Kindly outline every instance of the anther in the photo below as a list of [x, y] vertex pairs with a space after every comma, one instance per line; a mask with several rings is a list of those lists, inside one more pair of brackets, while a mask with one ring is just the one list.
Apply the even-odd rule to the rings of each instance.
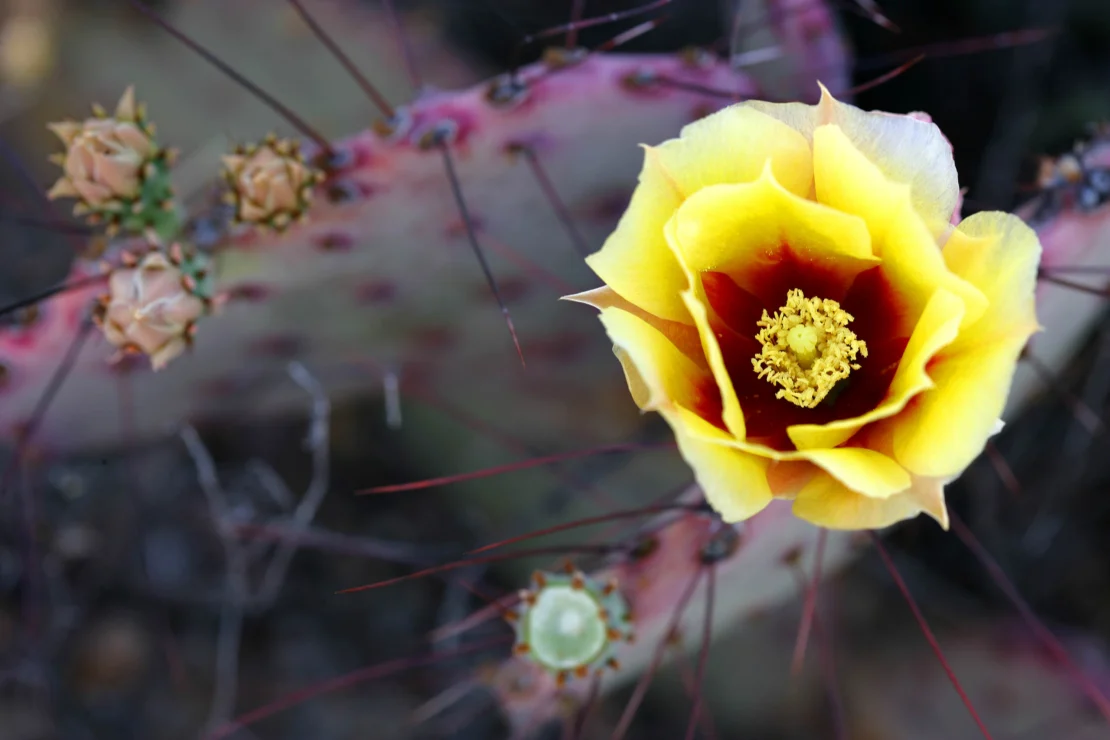
[[780, 387], [775, 396], [805, 408], [813, 408], [829, 396], [837, 384], [847, 378], [853, 370], [858, 370], [857, 356], [867, 357], [867, 346], [847, 327], [855, 318], [843, 310], [836, 301], [818, 298], [807, 298], [800, 289], [788, 291], [786, 303], [771, 317], [765, 309], [757, 326], [761, 328], [755, 338], [761, 346], [760, 353], [751, 359], [756, 375]]

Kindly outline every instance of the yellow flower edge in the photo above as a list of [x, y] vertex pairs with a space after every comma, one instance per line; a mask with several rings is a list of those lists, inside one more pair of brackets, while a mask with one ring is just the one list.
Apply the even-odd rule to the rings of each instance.
[[749, 102], [734, 105], [684, 128], [678, 137], [646, 150], [638, 185], [615, 231], [587, 262], [605, 285], [566, 298], [597, 307], [637, 406], [664, 416], [709, 503], [727, 522], [746, 520], [776, 498], [791, 499], [797, 517], [834, 529], [876, 529], [925, 513], [947, 528], [944, 486], [959, 476], [997, 431], [1019, 354], [1037, 326], [1034, 292], [1041, 248], [1035, 233], [1012, 214], [984, 211], [955, 224], [959, 187], [950, 145], [935, 125], [917, 116], [867, 112], [836, 100], [824, 88], [818, 105]]

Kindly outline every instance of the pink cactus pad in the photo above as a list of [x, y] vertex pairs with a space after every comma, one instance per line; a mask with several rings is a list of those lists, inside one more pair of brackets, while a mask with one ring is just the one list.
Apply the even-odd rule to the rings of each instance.
[[[1039, 283], [1037, 294], [1038, 318], [1045, 329], [1030, 340], [1029, 350], [1040, 362], [1051, 368], [1061, 368], [1079, 348], [1103, 310], [1107, 299], [1097, 292], [1106, 287], [1110, 276], [1106, 271], [1110, 258], [1110, 193], [1100, 193], [1084, 181], [1073, 184], [1061, 183], [1017, 212], [1037, 228], [1043, 245], [1042, 271], [1057, 276], [1062, 280], [1090, 287], [1091, 293], [1047, 281]], [[1030, 366], [1019, 366], [1008, 408], [1011, 415], [1045, 387], [1040, 374]], [[1110, 138], [1101, 134], [1078, 157], [1087, 172], [1101, 172], [1103, 177], [1110, 179]], [[1067, 267], [1067, 272], [1053, 273], [1053, 268]], [[1082, 268], [1092, 268], [1087, 274]]]
[[[706, 605], [704, 576], [690, 593], [695, 580], [704, 575], [707, 561], [715, 561], [713, 621], [717, 629], [738, 624], [798, 594], [797, 566], [810, 567], [820, 531], [794, 517], [787, 502], [776, 502], [741, 526], [721, 525], [715, 518], [696, 513], [665, 517], [666, 526], [648, 525], [648, 531], [657, 529], [652, 547], [643, 558], [623, 557], [619, 561], [590, 575], [599, 580], [615, 579], [632, 612], [635, 643], [621, 646], [615, 653], [620, 669], [604, 674], [603, 691], [629, 683], [640, 677], [653, 661], [655, 651], [664, 643], [664, 661], [677, 653], [696, 650], [700, 644]], [[519, 733], [555, 718], [568, 705], [558, 697], [572, 698], [571, 707], [585, 700], [590, 690], [590, 680], [571, 680], [560, 690], [553, 675], [523, 658], [512, 658], [497, 668], [482, 671], [493, 690], [510, 725]], [[833, 572], [853, 558], [858, 549], [851, 533], [827, 532], [821, 570]], [[675, 631], [676, 642], [667, 647], [669, 629], [684, 595], [689, 600]], [[701, 492], [693, 488], [685, 498], [696, 501]]]
[[[303, 348], [305, 361], [336, 396], [378, 386], [359, 358], [402, 369], [402, 385], [411, 371], [428, 387], [484, 418], [497, 418], [511, 402], [520, 438], [540, 444], [569, 437], [602, 441], [629, 438], [640, 421], [625, 399], [607, 347], [589, 318], [555, 301], [567, 287], [587, 287], [592, 280], [528, 162], [514, 149], [528, 146], [590, 247], [597, 248], [613, 223], [612, 209], [603, 204], [626, 197], [640, 157], [637, 143], [661, 140], [723, 101], [715, 97], [679, 89], [660, 80], [680, 81], [755, 95], [754, 84], [717, 62], [689, 62], [686, 58], [613, 55], [558, 69], [537, 66], [521, 71], [525, 92], [496, 103], [497, 81], [458, 93], [430, 93], [403, 111], [408, 127], [387, 137], [369, 131], [336, 144], [333, 169], [306, 224], [277, 239], [246, 230], [218, 249], [216, 284], [234, 298], [221, 316], [200, 326], [194, 350], [157, 375], [132, 373], [135, 402], [134, 436], [157, 435], [181, 419], [265, 411], [275, 399], [266, 391], [269, 379], [279, 387], [287, 355], [257, 340], [268, 336]], [[40, 441], [56, 448], [111, 447], [120, 442], [115, 374], [108, 368], [103, 342], [90, 345], [43, 423]], [[441, 152], [423, 147], [420, 139], [439, 126], [452, 130], [451, 152], [478, 236], [507, 295], [529, 368], [521, 369], [504, 324], [466, 242], [466, 231], [446, 178]], [[0, 349], [0, 359], [21, 381], [0, 394], [0, 423], [8, 429], [29, 412], [61, 355], [40, 347], [34, 353]], [[544, 351], [572, 340], [582, 348], [571, 357]], [[214, 393], [220, 388], [252, 392]]]

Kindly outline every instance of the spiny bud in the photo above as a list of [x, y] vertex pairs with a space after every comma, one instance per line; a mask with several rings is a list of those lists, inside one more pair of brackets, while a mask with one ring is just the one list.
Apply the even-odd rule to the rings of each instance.
[[94, 316], [108, 341], [123, 353], [140, 353], [149, 357], [153, 370], [159, 370], [184, 351], [191, 344], [196, 322], [211, 309], [211, 300], [198, 292], [198, 284], [181, 255], [180, 248], [175, 246], [169, 252], [151, 251], [142, 256], [124, 259], [122, 266], [112, 269], [109, 274], [109, 293], [101, 298]]
[[626, 600], [613, 583], [601, 584], [572, 568], [568, 573], [535, 573], [532, 589], [523, 591], [518, 609], [508, 615], [516, 630], [514, 654], [531, 660], [554, 674], [558, 683], [562, 684], [571, 677], [583, 677], [616, 667], [615, 653], [618, 643], [633, 641], [631, 617]]
[[71, 120], [49, 124], [48, 128], [59, 137], [65, 146], [65, 152], [50, 158], [62, 167], [63, 173], [47, 194], [50, 199], [69, 197], [76, 199], [75, 214], [87, 214], [90, 223], [106, 223], [111, 234], [122, 228], [139, 234], [150, 228], [157, 229], [166, 218], [166, 206], [172, 196], [167, 174], [174, 155], [156, 144], [152, 125], [147, 122], [141, 105], [136, 105], [133, 87], [128, 87], [111, 116], [99, 106], [94, 106], [94, 116], [81, 122]]
[[227, 201], [235, 207], [235, 219], [239, 222], [282, 231], [291, 224], [303, 218], [310, 204], [313, 188], [323, 180], [323, 173], [307, 166], [296, 142], [270, 135], [261, 144], [242, 147], [235, 154], [224, 157], [224, 178], [229, 188]]

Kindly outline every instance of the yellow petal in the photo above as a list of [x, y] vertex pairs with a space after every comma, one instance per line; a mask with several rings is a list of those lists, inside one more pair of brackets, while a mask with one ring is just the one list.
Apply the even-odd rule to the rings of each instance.
[[910, 186], [889, 181], [877, 166], [855, 147], [842, 130], [828, 124], [814, 130], [814, 161], [816, 189], [818, 200], [840, 210], [861, 216], [867, 223], [872, 235], [874, 252], [883, 259], [883, 271], [900, 297], [910, 315], [916, 317], [937, 287], [942, 287], [960, 296], [968, 304], [963, 325], [968, 326], [984, 314], [988, 304], [987, 298], [973, 285], [950, 271], [944, 261], [934, 235], [912, 205]]
[[993, 433], [1006, 401], [1018, 358], [1027, 340], [1026, 335], [1016, 335], [973, 347], [964, 347], [960, 352], [938, 358], [928, 369], [936, 386], [914, 399], [901, 414], [884, 422], [892, 425], [895, 458], [911, 472], [925, 476], [957, 476], [978, 456]]
[[887, 498], [908, 488], [911, 483], [910, 474], [892, 459], [881, 453], [874, 450], [855, 447], [839, 447], [841, 448], [814, 450], [807, 453], [806, 458], [818, 466], [854, 492], [873, 498]]
[[586, 262], [602, 281], [627, 300], [656, 316], [681, 322], [689, 320], [679, 294], [688, 287], [686, 277], [678, 265], [664, 237], [663, 227], [681, 202], [682, 196], [659, 163], [657, 151], [645, 146], [645, 159], [637, 187], [626, 210], [613, 233], [609, 236], [601, 250], [586, 258]]
[[652, 403], [653, 397], [651, 390], [637, 368], [635, 363], [629, 353], [620, 347], [614, 346], [613, 351], [622, 367], [631, 396], [638, 407], [642, 410], [648, 409]]
[[835, 447], [846, 441], [865, 425], [898, 415], [916, 395], [933, 387], [934, 382], [926, 371], [929, 361], [957, 338], [965, 304], [960, 298], [940, 288], [933, 295], [922, 314], [907, 345], [884, 401], [874, 409], [860, 416], [821, 425], [795, 425], [787, 428], [788, 436], [799, 450], [808, 450]]
[[927, 372], [928, 363], [935, 355], [957, 338], [960, 324], [965, 312], [965, 304], [956, 296], [943, 289], [938, 289], [929, 301], [907, 346], [888, 393], [890, 399], [905, 399], [933, 385]]
[[707, 370], [699, 366], [675, 347], [663, 334], [639, 317], [615, 307], [601, 310], [600, 318], [625, 369], [628, 382], [635, 401], [643, 410], [656, 410], [677, 405], [693, 410], [703, 407], [706, 402], [706, 390], [716, 393], [716, 387], [712, 377]]
[[704, 367], [705, 361], [700, 339], [696, 327], [690, 322], [685, 323], [658, 318], [623, 298], [606, 285], [598, 288], [563, 297], [560, 299], [590, 305], [600, 310], [614, 306], [637, 316], [658, 330], [680, 350], [696, 363]]
[[[841, 130], [853, 147], [877, 167], [884, 180], [909, 186], [912, 205], [935, 238], [945, 234], [959, 198], [958, 179], [950, 144], [936, 125], [910, 116], [878, 112], [868, 112], [838, 101], [822, 86], [822, 98], [817, 106], [789, 103], [784, 104], [753, 102], [748, 105], [782, 121], [800, 132], [808, 139], [815, 140], [815, 130], [824, 125], [832, 124]], [[820, 182], [819, 166], [814, 161], [815, 182]]]
[[767, 478], [772, 494], [777, 498], [793, 499], [799, 490], [816, 474], [821, 474], [820, 469], [809, 461], [803, 460], [771, 460], [767, 469]]
[[561, 297], [560, 300], [565, 300], [592, 306], [600, 310], [612, 306], [616, 306], [627, 311], [631, 308], [635, 308], [632, 304], [620, 297], [617, 293], [607, 286], [600, 287]]
[[794, 515], [814, 524], [832, 529], [850, 530], [883, 528], [916, 516], [925, 512], [947, 530], [949, 522], [944, 496], [945, 480], [912, 476], [911, 486], [904, 491], [885, 499], [868, 497], [852, 491], [828, 474], [819, 473], [810, 480], [797, 495], [793, 507]]
[[869, 497], [853, 491], [828, 473], [821, 472], [815, 475], [798, 493], [793, 505], [793, 511], [795, 515], [818, 526], [840, 530], [877, 529], [917, 516], [923, 509], [913, 497], [902, 493], [884, 498]]
[[780, 257], [781, 245], [788, 245], [796, 259], [836, 270], [845, 290], [859, 273], [880, 262], [872, 253], [870, 234], [863, 220], [794, 195], [777, 182], [769, 163], [761, 175], [752, 183], [708, 186], [691, 195], [677, 210], [667, 226], [668, 240], [681, 264], [688, 269], [695, 286], [697, 273], [712, 270], [735, 274], [742, 285], [743, 273]]
[[657, 150], [659, 161], [683, 196], [688, 197], [700, 189], [714, 184], [751, 182], [760, 177], [765, 167], [770, 165], [777, 180], [787, 190], [801, 197], [807, 196], [812, 190], [812, 158], [809, 144], [805, 137], [788, 125], [741, 102], [685, 126], [678, 137], [662, 144]]
[[704, 492], [707, 501], [725, 522], [731, 523], [747, 519], [760, 511], [769, 504], [773, 497], [767, 481], [767, 468], [770, 460], [687, 434], [684, 430], [685, 424], [671, 413], [663, 412], [674, 430], [680, 452], [693, 471], [697, 482]]
[[725, 365], [719, 343], [710, 325], [706, 305], [690, 291], [686, 291], [681, 294], [690, 314], [693, 318], [697, 327], [704, 354], [707, 360], [721, 398], [723, 421], [731, 433], [740, 441], [746, 437], [746, 428], [741, 408], [730, 376]]
[[989, 308], [981, 319], [961, 334], [957, 346], [973, 347], [1005, 336], [1028, 335], [1037, 329], [1036, 309], [1034, 300], [1041, 247], [1036, 233], [1017, 217], [1011, 214], [996, 212], [979, 212], [962, 221], [944, 246], [943, 257], [951, 270], [980, 289], [989, 301]]
[[913, 483], [909, 491], [904, 494], [912, 498], [922, 511], [935, 520], [946, 532], [949, 528], [949, 519], [944, 494], [944, 486], [952, 479], [921, 476], [912, 476]]

